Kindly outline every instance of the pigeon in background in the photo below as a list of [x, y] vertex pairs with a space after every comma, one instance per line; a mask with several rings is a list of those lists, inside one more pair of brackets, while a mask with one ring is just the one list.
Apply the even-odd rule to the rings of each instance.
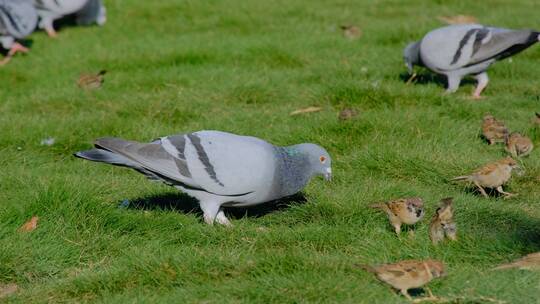
[[0, 61], [0, 65], [3, 65], [9, 62], [14, 55], [19, 52], [26, 53], [29, 51], [26, 47], [19, 43], [16, 39], [22, 39], [33, 32], [36, 26], [38, 20], [37, 13], [30, 1], [22, 0], [0, 0], [0, 41], [1, 45], [4, 49], [9, 50], [6, 57]]
[[40, 29], [44, 29], [50, 37], [57, 37], [57, 33], [53, 25], [54, 21], [68, 15], [75, 14], [77, 23], [79, 24], [86, 25], [96, 22], [97, 24], [102, 25], [106, 22], [106, 10], [101, 0], [33, 0], [36, 9], [40, 20], [38, 25]]
[[204, 214], [205, 223], [212, 224], [216, 221], [220, 224], [231, 225], [224, 214], [222, 206], [242, 207], [254, 205], [290, 196], [302, 190], [313, 176], [323, 175], [328, 181], [331, 177], [331, 158], [325, 149], [315, 144], [307, 143], [284, 147], [279, 147], [257, 138], [216, 131], [199, 131], [197, 132], [163, 137], [149, 143], [142, 143], [115, 138], [102, 138], [95, 141], [95, 149], [78, 152], [75, 156], [85, 159], [134, 169], [151, 179], [161, 181], [176, 188], [197, 199]]
[[411, 43], [404, 49], [404, 59], [410, 74], [412, 74], [414, 65], [423, 66], [438, 74], [446, 75], [448, 83], [447, 92], [452, 93], [457, 90], [463, 77], [471, 74], [477, 80], [478, 84], [473, 94], [473, 98], [479, 99], [482, 91], [487, 85], [489, 80], [486, 72], [491, 64], [516, 54], [524, 50], [540, 40], [539, 31], [529, 30], [513, 30], [501, 28], [489, 27], [477, 24], [468, 24], [466, 25], [452, 25], [436, 29], [428, 33], [419, 41]]
[[78, 25], [90, 25], [94, 23], [102, 27], [107, 21], [106, 14], [106, 9], [103, 4], [102, 0], [89, 0], [83, 8], [76, 13], [76, 21]]

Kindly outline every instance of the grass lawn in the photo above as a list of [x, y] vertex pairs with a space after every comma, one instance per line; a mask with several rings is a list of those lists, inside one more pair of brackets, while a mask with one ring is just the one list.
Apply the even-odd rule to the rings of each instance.
[[[540, 131], [530, 121], [540, 106], [540, 46], [536, 45], [513, 58], [494, 65], [490, 71], [491, 82], [481, 102], [469, 100], [474, 82], [465, 83], [455, 95], [442, 95], [444, 88], [437, 82], [405, 85], [402, 47], [441, 24], [438, 15], [474, 14], [482, 23], [514, 28], [540, 28], [537, 1], [398, 1], [256, 1], [107, 0], [109, 20], [105, 27], [64, 27], [58, 39], [48, 39], [43, 32], [32, 33], [32, 52], [27, 56], [18, 56], [0, 72], [0, 282], [19, 284], [19, 292], [4, 300], [10, 303], [68, 302], [132, 303], [406, 303], [402, 297], [354, 265], [361, 263], [374, 264], [409, 259], [438, 258], [446, 263], [449, 275], [429, 285], [435, 294], [460, 303], [482, 303], [481, 296], [513, 303], [540, 303], [540, 273], [517, 270], [491, 271], [492, 267], [540, 249], [540, 151], [523, 160], [524, 175], [514, 177], [505, 189], [520, 195], [507, 201], [497, 197], [486, 199], [448, 180], [506, 155], [501, 145], [489, 146], [479, 138], [481, 118], [487, 111], [506, 122], [510, 129], [527, 133], [540, 148]], [[134, 171], [75, 159], [71, 153], [90, 147], [95, 138], [109, 135], [144, 141], [161, 136], [204, 129], [213, 129], [260, 137], [280, 146], [312, 141], [325, 147], [333, 157], [334, 180], [328, 184], [318, 177], [304, 191], [305, 200], [297, 198], [272, 206], [226, 211], [235, 226], [231, 229], [204, 224], [194, 202], [168, 186], [149, 182]], [[415, 229], [396, 238], [384, 215], [366, 207], [373, 202], [405, 196], [423, 196], [428, 215]], [[442, 197], [454, 196], [459, 242], [432, 246], [428, 237], [428, 222]], [[103, 89], [84, 92], [74, 84], [80, 73], [108, 69]], [[362, 38], [352, 41], [341, 36], [341, 24], [356, 24], [363, 30]], [[38, 228], [30, 233], [17, 233], [17, 229], [34, 214], [40, 217]], [[347, 106], [361, 112], [357, 119], [341, 122], [336, 115]], [[291, 116], [289, 112], [311, 106], [323, 107], [321, 112]], [[53, 146], [39, 145], [47, 136], [57, 139]], [[127, 209], [117, 207], [124, 198], [133, 202]]]

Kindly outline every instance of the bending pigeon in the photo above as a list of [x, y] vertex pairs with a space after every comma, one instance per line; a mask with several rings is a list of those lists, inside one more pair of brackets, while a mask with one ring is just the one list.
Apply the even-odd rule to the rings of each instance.
[[56, 37], [57, 33], [53, 25], [54, 21], [67, 15], [74, 14], [76, 15], [76, 20], [78, 24], [87, 25], [95, 22], [100, 25], [103, 25], [106, 21], [106, 10], [101, 0], [33, 0], [40, 19], [39, 24], [39, 28], [44, 29], [50, 37]]
[[22, 39], [34, 31], [37, 23], [37, 14], [31, 2], [24, 0], [0, 0], [0, 42], [3, 48], [9, 50], [7, 55], [0, 63], [0, 65], [6, 64], [17, 52], [21, 52], [25, 53], [29, 51], [28, 49], [15, 40], [18, 39]]
[[488, 27], [476, 24], [467, 25], [452, 25], [433, 30], [424, 36], [420, 41], [409, 44], [404, 51], [404, 58], [410, 74], [412, 74], [414, 65], [424, 66], [436, 73], [446, 75], [448, 82], [447, 93], [453, 93], [458, 89], [461, 79], [467, 75], [473, 75], [479, 83], [473, 94], [473, 98], [480, 98], [480, 94], [487, 85], [489, 80], [486, 71], [492, 63], [521, 52], [540, 40], [539, 32], [531, 30], [512, 30], [500, 28]]
[[331, 158], [325, 149], [315, 144], [307, 143], [284, 147], [279, 147], [257, 138], [237, 135], [218, 131], [201, 131], [192, 133], [163, 137], [149, 143], [142, 143], [115, 138], [102, 138], [95, 141], [95, 149], [78, 152], [75, 156], [89, 160], [133, 168], [151, 179], [161, 181], [176, 188], [197, 199], [204, 214], [205, 223], [211, 224], [215, 221], [224, 225], [231, 225], [222, 210], [222, 206], [250, 206], [290, 196], [302, 190], [314, 175], [323, 175], [328, 181], [331, 177]]

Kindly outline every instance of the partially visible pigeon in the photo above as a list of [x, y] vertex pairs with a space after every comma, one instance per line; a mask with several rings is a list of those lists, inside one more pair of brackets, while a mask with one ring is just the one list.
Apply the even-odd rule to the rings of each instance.
[[95, 141], [95, 149], [78, 152], [75, 156], [94, 161], [132, 168], [144, 174], [150, 179], [164, 182], [199, 200], [205, 222], [212, 225], [215, 221], [224, 225], [231, 225], [224, 213], [221, 206], [250, 206], [290, 196], [302, 190], [314, 175], [323, 175], [328, 181], [331, 177], [331, 158], [325, 149], [315, 144], [307, 143], [284, 147], [279, 147], [257, 138], [216, 131], [199, 131], [197, 132], [163, 137], [149, 143], [142, 143], [115, 138], [102, 138]]
[[89, 0], [83, 8], [76, 13], [76, 21], [78, 25], [90, 25], [94, 23], [102, 27], [107, 21], [106, 14], [106, 9], [102, 1], [103, 0]]
[[0, 0], [0, 44], [4, 49], [9, 50], [7, 55], [4, 59], [0, 61], [0, 65], [3, 65], [10, 61], [15, 54], [19, 52], [25, 53], [29, 51], [26, 47], [19, 43], [16, 39], [22, 39], [34, 31], [38, 20], [37, 13], [30, 1], [24, 0]]
[[101, 0], [33, 0], [34, 4], [39, 16], [40, 20], [38, 25], [40, 29], [44, 29], [50, 37], [56, 37], [57, 33], [53, 25], [54, 21], [70, 14], [75, 14], [77, 23], [86, 25], [95, 22], [102, 26], [106, 20], [106, 13], [105, 8]]
[[473, 94], [473, 98], [480, 98], [480, 94], [487, 85], [489, 80], [486, 71], [492, 63], [514, 55], [524, 50], [540, 40], [540, 32], [532, 30], [514, 30], [484, 26], [477, 24], [468, 24], [466, 25], [452, 25], [436, 29], [428, 33], [419, 41], [409, 44], [404, 50], [404, 59], [410, 73], [413, 74], [413, 65], [424, 66], [436, 73], [446, 75], [448, 82], [447, 92], [452, 93], [457, 90], [462, 78], [467, 75], [472, 75], [479, 82]]

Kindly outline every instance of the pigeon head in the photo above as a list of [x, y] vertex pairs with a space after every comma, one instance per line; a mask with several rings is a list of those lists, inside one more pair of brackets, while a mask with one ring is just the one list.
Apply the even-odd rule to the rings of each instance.
[[312, 175], [322, 175], [327, 180], [331, 180], [332, 175], [331, 162], [331, 157], [325, 149], [320, 146], [314, 144], [308, 143], [296, 145], [297, 150], [306, 156], [312, 170]]
[[420, 42], [415, 42], [408, 44], [404, 51], [403, 55], [405, 63], [407, 67], [409, 74], [413, 74], [413, 66], [416, 65], [420, 65]]

